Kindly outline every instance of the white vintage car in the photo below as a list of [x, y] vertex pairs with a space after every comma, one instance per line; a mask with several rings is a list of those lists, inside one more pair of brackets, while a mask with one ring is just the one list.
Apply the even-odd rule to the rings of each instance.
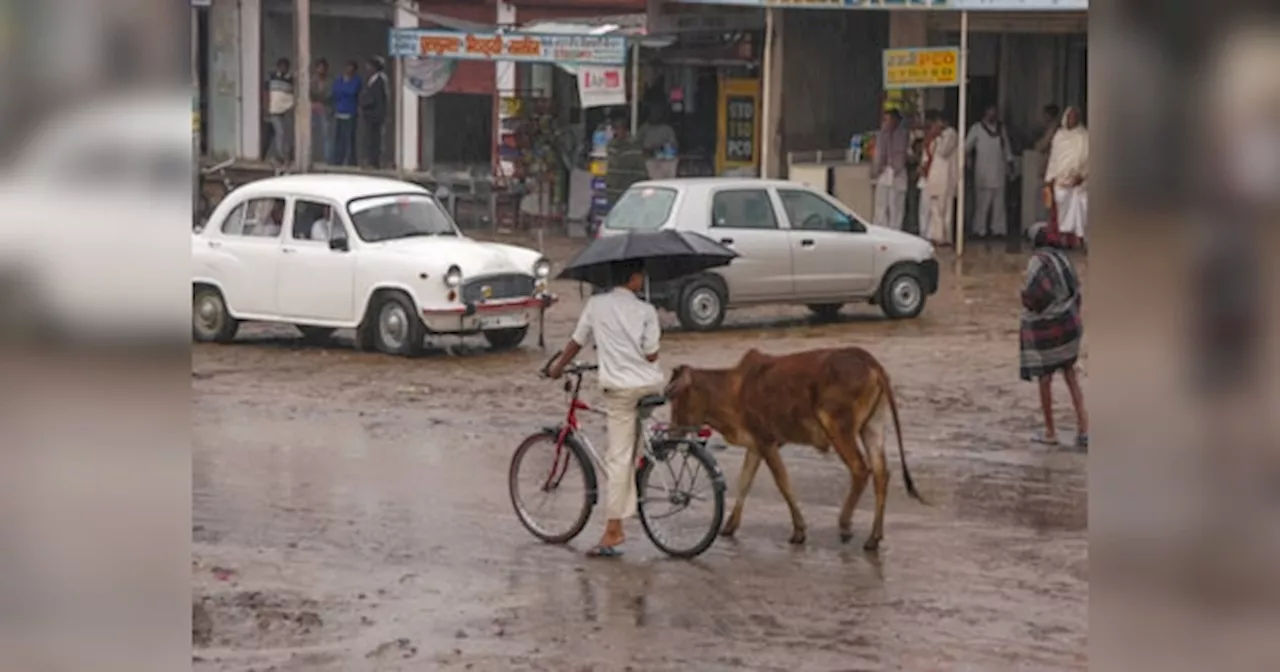
[[409, 355], [420, 349], [427, 334], [482, 334], [495, 349], [515, 348], [524, 338], [534, 317], [554, 301], [545, 288], [551, 265], [538, 252], [520, 247], [472, 240], [459, 232], [453, 220], [424, 187], [398, 180], [334, 174], [304, 174], [263, 179], [234, 189], [214, 210], [205, 228], [192, 234], [193, 286], [192, 332], [196, 341], [232, 341], [242, 320], [296, 324], [305, 337], [322, 340], [339, 328], [356, 328], [359, 345], [392, 354]]

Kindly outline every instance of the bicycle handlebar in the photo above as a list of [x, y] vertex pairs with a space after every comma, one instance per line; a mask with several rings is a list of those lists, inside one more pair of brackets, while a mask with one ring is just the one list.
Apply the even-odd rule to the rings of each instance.
[[202, 169], [201, 172], [205, 175], [216, 173], [230, 167], [235, 163], [235, 159], [233, 158]]
[[[570, 375], [581, 375], [585, 373], [595, 371], [599, 368], [597, 364], [575, 362], [565, 367], [564, 373]], [[563, 351], [556, 351], [544, 364], [539, 370], [539, 374], [543, 377], [549, 377], [549, 370], [552, 364], [559, 358]]]

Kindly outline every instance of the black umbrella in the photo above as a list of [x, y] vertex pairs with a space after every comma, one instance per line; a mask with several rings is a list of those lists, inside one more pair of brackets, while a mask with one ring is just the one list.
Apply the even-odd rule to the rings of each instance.
[[607, 285], [614, 281], [613, 270], [617, 265], [628, 263], [641, 263], [651, 282], [663, 282], [729, 264], [738, 254], [732, 250], [698, 233], [662, 230], [629, 233], [598, 238], [593, 241], [565, 266], [558, 277], [562, 279], [577, 280], [599, 285]]

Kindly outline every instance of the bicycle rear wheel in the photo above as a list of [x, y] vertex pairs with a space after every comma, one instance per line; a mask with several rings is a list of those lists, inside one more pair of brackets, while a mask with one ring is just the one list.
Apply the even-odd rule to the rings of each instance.
[[582, 446], [571, 436], [559, 443], [557, 431], [533, 434], [522, 442], [513, 455], [509, 471], [509, 488], [512, 504], [521, 523], [532, 535], [547, 543], [562, 544], [569, 542], [585, 528], [597, 499], [596, 474]]
[[637, 473], [638, 514], [646, 534], [659, 549], [672, 557], [689, 558], [698, 556], [710, 547], [719, 532], [724, 516], [724, 478], [716, 462], [700, 441], [678, 439], [664, 440], [654, 447], [653, 456], [646, 458]]

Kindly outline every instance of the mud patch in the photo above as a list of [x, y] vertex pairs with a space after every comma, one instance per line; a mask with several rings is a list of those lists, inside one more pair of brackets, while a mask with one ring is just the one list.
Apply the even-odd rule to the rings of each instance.
[[309, 646], [332, 641], [337, 631], [321, 614], [327, 611], [332, 613], [333, 609], [324, 607], [317, 601], [289, 591], [266, 591], [255, 590], [207, 595], [198, 595], [193, 599], [192, 624], [193, 647], [200, 648], [233, 645], [238, 648], [276, 648]]

